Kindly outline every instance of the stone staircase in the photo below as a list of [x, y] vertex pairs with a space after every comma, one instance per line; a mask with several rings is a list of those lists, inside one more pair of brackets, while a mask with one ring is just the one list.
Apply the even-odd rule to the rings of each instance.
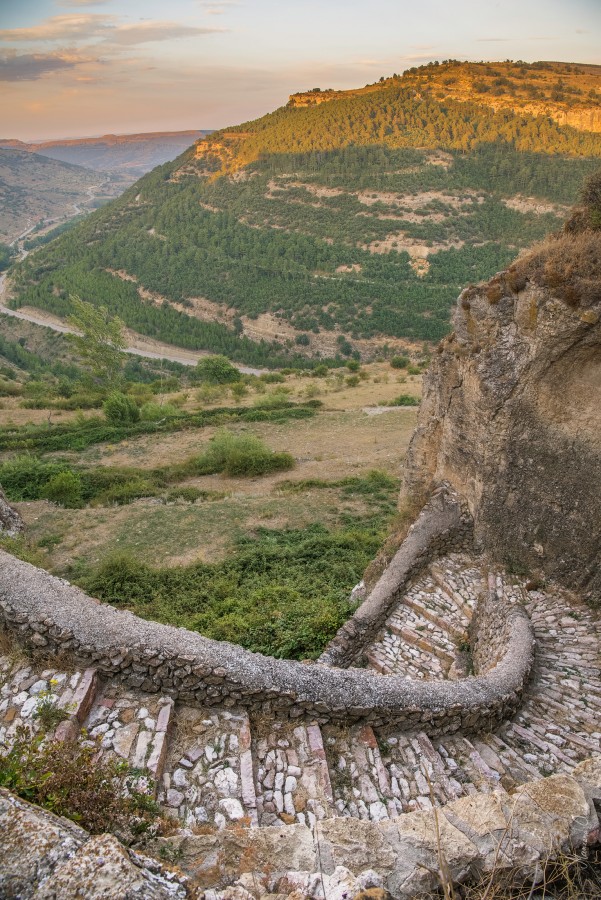
[[[64, 741], [75, 736], [83, 726], [82, 740], [98, 741], [100, 755], [125, 760], [167, 813], [189, 828], [205, 826], [221, 829], [234, 822], [243, 827], [305, 825], [314, 828], [318, 821], [335, 817], [351, 817], [376, 822], [476, 794], [510, 791], [522, 783], [554, 773], [568, 773], [583, 759], [601, 750], [600, 623], [595, 612], [558, 592], [529, 591], [496, 575], [490, 584], [526, 605], [536, 634], [536, 664], [519, 712], [495, 731], [472, 734], [428, 734], [427, 727], [410, 733], [398, 727], [376, 728], [362, 724], [321, 724], [313, 719], [249, 715], [245, 710], [224, 704], [201, 708], [98, 678], [94, 670], [73, 671], [56, 663], [41, 664], [5, 655], [0, 660], [0, 747], [10, 747], [21, 724], [36, 732], [44, 728], [43, 709], [57, 704], [68, 717], [49, 732]], [[462, 677], [469, 669], [468, 627], [476, 602], [488, 584], [488, 572], [472, 559], [453, 554], [436, 562], [410, 585], [404, 597], [396, 604], [376, 641], [366, 648], [365, 657], [375, 679], [392, 673], [425, 681]]]

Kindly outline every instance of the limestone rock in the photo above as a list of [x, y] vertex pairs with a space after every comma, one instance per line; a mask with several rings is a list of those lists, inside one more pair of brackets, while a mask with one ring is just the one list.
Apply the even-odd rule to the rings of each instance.
[[[587, 281], [591, 290], [578, 301], [566, 303], [543, 284], [537, 274], [545, 264], [533, 257], [531, 263], [519, 261], [519, 279], [513, 269], [498, 274], [487, 284], [469, 288], [461, 294], [454, 315], [455, 333], [444, 340], [426, 376], [418, 424], [408, 451], [403, 492], [407, 498], [429, 492], [433, 484], [448, 482], [466, 500], [474, 519], [475, 539], [497, 558], [508, 559], [533, 572], [541, 571], [593, 599], [601, 597], [601, 569], [597, 564], [601, 514], [601, 406], [598, 400], [601, 387], [601, 299], [597, 282]], [[590, 263], [601, 254], [601, 236], [591, 238]], [[573, 266], [564, 265], [566, 277], [580, 265], [575, 244]], [[563, 238], [565, 256], [571, 251]]]
[[9, 900], [81, 900], [140, 900], [184, 900], [196, 896], [188, 889], [185, 877], [168, 871], [160, 863], [125, 849], [114, 836], [107, 834], [93, 837], [73, 823], [17, 798], [0, 788], [0, 896]]
[[19, 513], [14, 508], [10, 506], [0, 487], [0, 534], [4, 534], [12, 538], [24, 530], [24, 523]]

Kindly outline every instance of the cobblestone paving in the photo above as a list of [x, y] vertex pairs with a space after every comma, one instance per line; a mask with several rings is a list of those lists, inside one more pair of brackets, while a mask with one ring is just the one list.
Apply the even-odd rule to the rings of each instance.
[[[0, 752], [12, 745], [20, 725], [65, 741], [85, 728], [80, 739], [98, 742], [101, 755], [126, 760], [168, 814], [186, 826], [271, 825], [307, 824], [335, 815], [376, 821], [445, 803], [465, 795], [510, 790], [521, 783], [554, 773], [570, 772], [579, 761], [601, 749], [600, 623], [598, 615], [565, 592], [532, 590], [496, 574], [491, 585], [527, 607], [536, 635], [536, 664], [519, 713], [492, 734], [431, 736], [387, 727], [319, 725], [313, 721], [258, 719], [250, 722], [246, 711], [223, 706], [201, 709], [97, 679], [94, 670], [68, 671], [57, 664], [34, 664], [19, 656], [0, 656]], [[466, 673], [466, 634], [474, 606], [486, 585], [488, 573], [471, 560], [455, 554], [439, 561], [413, 583], [392, 612], [379, 639], [367, 649], [368, 664], [382, 674], [393, 673], [426, 680], [459, 677]]]

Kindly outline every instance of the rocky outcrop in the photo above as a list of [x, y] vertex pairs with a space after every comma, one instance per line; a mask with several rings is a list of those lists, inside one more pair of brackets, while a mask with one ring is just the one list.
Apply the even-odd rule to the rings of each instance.
[[601, 571], [597, 563], [601, 546], [601, 326], [601, 289], [597, 271], [601, 254], [601, 236], [590, 233], [584, 236], [558, 238], [484, 285], [468, 288], [460, 295], [454, 315], [455, 332], [445, 339], [424, 381], [424, 394], [417, 427], [408, 452], [404, 485], [405, 494], [428, 491], [434, 483], [447, 482], [466, 500], [473, 518], [476, 543], [514, 571], [543, 573], [582, 593], [590, 602], [601, 600]]
[[10, 506], [0, 487], [0, 533], [8, 536], [13, 537], [20, 533], [24, 530], [24, 523], [19, 513], [14, 508]]
[[9, 900], [27, 900], [34, 897], [38, 900], [73, 900], [84, 897], [88, 900], [184, 900], [197, 895], [187, 887], [187, 878], [169, 871], [155, 860], [126, 849], [113, 835], [106, 834], [93, 837], [77, 825], [18, 798], [0, 787], [0, 896]]

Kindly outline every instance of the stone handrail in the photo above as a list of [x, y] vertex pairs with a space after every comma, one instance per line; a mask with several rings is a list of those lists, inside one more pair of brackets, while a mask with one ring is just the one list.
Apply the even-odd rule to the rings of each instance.
[[98, 669], [101, 675], [121, 679], [131, 687], [168, 694], [179, 700], [198, 705], [238, 705], [291, 718], [307, 714], [321, 722], [365, 720], [375, 725], [396, 723], [425, 729], [432, 733], [476, 730], [493, 726], [516, 710], [533, 661], [533, 635], [527, 615], [520, 605], [507, 609], [502, 652], [497, 663], [487, 674], [456, 681], [422, 683], [395, 676], [384, 677], [361, 669], [337, 669], [318, 663], [304, 663], [267, 657], [225, 642], [212, 641], [197, 633], [145, 620], [93, 599], [70, 584], [0, 550], [0, 623], [29, 645], [46, 653], [68, 654]]
[[388, 566], [369, 594], [354, 613], [341, 627], [333, 639], [319, 658], [319, 662], [343, 668], [353, 665], [368, 642], [372, 641], [383, 624], [393, 605], [399, 598], [410, 577], [434, 557], [445, 554], [470, 540], [472, 536], [472, 521], [470, 515], [463, 507], [459, 498], [446, 484], [442, 484], [432, 495], [411, 526], [405, 539]]

